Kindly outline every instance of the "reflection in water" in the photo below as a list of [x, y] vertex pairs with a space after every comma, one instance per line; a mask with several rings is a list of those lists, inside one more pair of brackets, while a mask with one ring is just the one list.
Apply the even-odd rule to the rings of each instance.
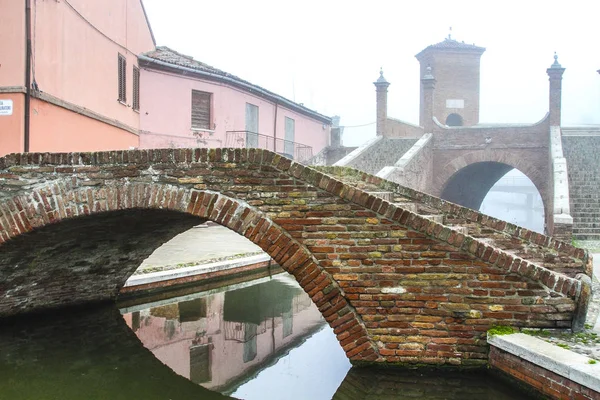
[[396, 398], [426, 400], [479, 400], [483, 399], [492, 400], [516, 400], [529, 398], [513, 388], [502, 384], [494, 380], [484, 372], [436, 373], [425, 374], [414, 371], [401, 371], [388, 369], [380, 370], [352, 369], [345, 378], [332, 400], [380, 400]]
[[195, 399], [217, 399], [223, 397], [176, 375], [156, 359], [151, 352], [145, 349], [124, 322], [119, 312], [112, 304], [106, 307], [37, 316], [3, 321], [0, 330], [0, 399], [15, 400], [31, 400], [134, 399]]
[[[311, 339], [314, 334], [325, 327], [325, 321], [308, 296], [290, 275], [282, 274], [271, 279], [267, 278], [231, 287], [217, 293], [197, 293], [169, 304], [161, 303], [138, 306], [123, 310], [123, 317], [145, 346], [153, 352], [155, 356], [179, 374], [207, 388], [228, 394], [232, 393], [249, 380], [258, 380], [258, 372], [279, 362], [290, 350]], [[336, 375], [340, 370], [344, 375], [350, 366], [338, 344], [334, 341], [331, 353], [336, 354]], [[327, 334], [335, 340], [333, 333], [326, 327]], [[303, 375], [303, 371], [295, 371], [299, 378]], [[257, 398], [264, 398], [264, 394], [257, 394]], [[331, 396], [338, 384], [332, 387]]]
[[242, 399], [363, 399], [405, 398], [426, 399], [484, 399], [496, 400], [515, 399], [525, 399], [512, 389], [494, 382], [485, 373], [430, 375], [394, 370], [350, 369], [350, 365], [331, 329], [326, 326], [318, 310], [290, 275], [282, 274], [272, 279], [261, 279], [211, 292], [199, 293], [168, 303], [164, 301], [157, 304], [142, 305], [123, 310], [125, 319], [143, 343], [162, 361], [178, 373], [205, 387]]
[[[352, 369], [346, 374], [350, 366], [331, 329], [325, 325], [316, 308], [289, 276], [280, 276], [275, 279], [254, 281], [223, 291], [204, 292], [147, 306], [130, 307], [124, 317], [112, 306], [81, 310], [67, 310], [59, 314], [37, 315], [2, 321], [0, 328], [0, 399], [72, 400], [91, 399], [216, 399], [225, 397], [202, 386], [209, 387], [242, 399], [364, 399], [375, 400], [391, 398], [438, 399], [486, 399], [493, 400], [524, 399], [520, 394], [492, 380], [486, 375], [425, 375], [397, 370]], [[151, 352], [142, 346], [136, 335], [142, 339]]]

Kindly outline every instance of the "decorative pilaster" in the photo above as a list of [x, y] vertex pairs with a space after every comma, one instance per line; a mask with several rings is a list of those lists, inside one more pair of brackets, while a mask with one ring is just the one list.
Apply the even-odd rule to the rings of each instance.
[[387, 93], [390, 83], [384, 78], [382, 69], [380, 69], [380, 76], [374, 84], [376, 88], [376, 111], [377, 115], [376, 122], [376, 130], [377, 136], [385, 136], [386, 131], [387, 113]]
[[556, 53], [554, 55], [554, 63], [546, 70], [549, 77], [550, 86], [549, 95], [549, 110], [550, 126], [561, 126], [561, 107], [562, 85], [562, 76], [565, 70], [558, 62], [558, 57]]
[[434, 100], [434, 96], [436, 80], [432, 74], [432, 69], [428, 65], [426, 73], [421, 80], [421, 82], [423, 93], [423, 111], [420, 116], [420, 124], [424, 129], [425, 133], [431, 133], [433, 130], [433, 120]]

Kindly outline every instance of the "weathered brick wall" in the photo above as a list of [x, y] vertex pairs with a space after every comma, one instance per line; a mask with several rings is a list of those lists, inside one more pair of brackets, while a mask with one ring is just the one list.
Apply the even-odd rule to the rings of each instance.
[[402, 185], [347, 167], [318, 167], [323, 171], [336, 177], [346, 183], [374, 193], [390, 193], [396, 202], [402, 204], [411, 203], [415, 208], [417, 214], [443, 219], [443, 224], [454, 229], [459, 229], [476, 238], [484, 238], [487, 243], [552, 270], [574, 277], [582, 273], [592, 277], [592, 259], [587, 251], [549, 236], [532, 231], [441, 199]]
[[[104, 249], [71, 247], [73, 252], [85, 252], [91, 261], [88, 269], [66, 263], [71, 273], [37, 281], [49, 258], [42, 240], [35, 243], [37, 251], [24, 261], [15, 256], [21, 247], [11, 245], [20, 239], [25, 247], [28, 237], [46, 229], [60, 229], [68, 220], [79, 221], [78, 216], [89, 215], [89, 221], [117, 211], [160, 209], [218, 222], [258, 244], [283, 268], [293, 274], [324, 315], [351, 360], [417, 364], [483, 365], [487, 362], [485, 331], [494, 324], [543, 327], [569, 327], [577, 304], [580, 281], [485, 242], [486, 231], [480, 231], [481, 240], [438, 223], [315, 170], [268, 151], [253, 149], [167, 149], [95, 153], [13, 155], [0, 159], [0, 251], [12, 248], [10, 257], [0, 259], [2, 315], [22, 311], [21, 304], [76, 300], [71, 294], [74, 289], [79, 301], [86, 300], [86, 282], [80, 274], [90, 273], [115, 289], [123, 285], [125, 278], [134, 268], [116, 273], [114, 264], [108, 269], [102, 257]], [[555, 252], [562, 260], [587, 255], [558, 245]], [[530, 239], [543, 242], [547, 239], [524, 232], [521, 242], [536, 246]], [[34, 300], [27, 296], [39, 286], [50, 285], [53, 291], [40, 291]], [[417, 193], [414, 199], [431, 198]], [[500, 229], [507, 223], [493, 222]]]
[[556, 400], [600, 400], [600, 393], [586, 387], [569, 379], [507, 352], [491, 345], [489, 359], [490, 367], [494, 370], [506, 375], [512, 379], [523, 383], [528, 388], [533, 388], [539, 393], [548, 398]]

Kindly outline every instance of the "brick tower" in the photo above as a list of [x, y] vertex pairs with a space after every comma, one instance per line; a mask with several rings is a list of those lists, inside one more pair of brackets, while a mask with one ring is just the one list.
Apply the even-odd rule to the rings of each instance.
[[421, 85], [420, 98], [420, 124], [425, 127], [430, 125], [429, 121], [425, 123], [428, 114], [432, 114], [438, 119], [440, 123], [452, 126], [469, 126], [477, 124], [479, 120], [480, 74], [480, 58], [485, 48], [456, 41], [449, 36], [444, 41], [429, 46], [415, 56], [420, 64], [420, 76], [421, 82], [433, 74], [435, 78], [435, 91], [432, 110], [429, 110], [427, 91], [431, 89], [426, 85]]

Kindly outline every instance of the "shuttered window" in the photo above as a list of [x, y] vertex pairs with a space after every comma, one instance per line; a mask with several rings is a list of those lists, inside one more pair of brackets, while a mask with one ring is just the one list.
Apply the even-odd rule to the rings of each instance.
[[140, 72], [139, 68], [134, 66], [133, 69], [133, 102], [132, 106], [133, 110], [138, 111], [139, 111], [140, 107]]
[[209, 130], [210, 128], [211, 115], [210, 111], [211, 99], [212, 94], [210, 93], [194, 90], [192, 90], [192, 100], [191, 125], [192, 129], [198, 129]]
[[118, 101], [125, 103], [126, 101], [126, 60], [123, 55], [119, 54], [118, 57]]

